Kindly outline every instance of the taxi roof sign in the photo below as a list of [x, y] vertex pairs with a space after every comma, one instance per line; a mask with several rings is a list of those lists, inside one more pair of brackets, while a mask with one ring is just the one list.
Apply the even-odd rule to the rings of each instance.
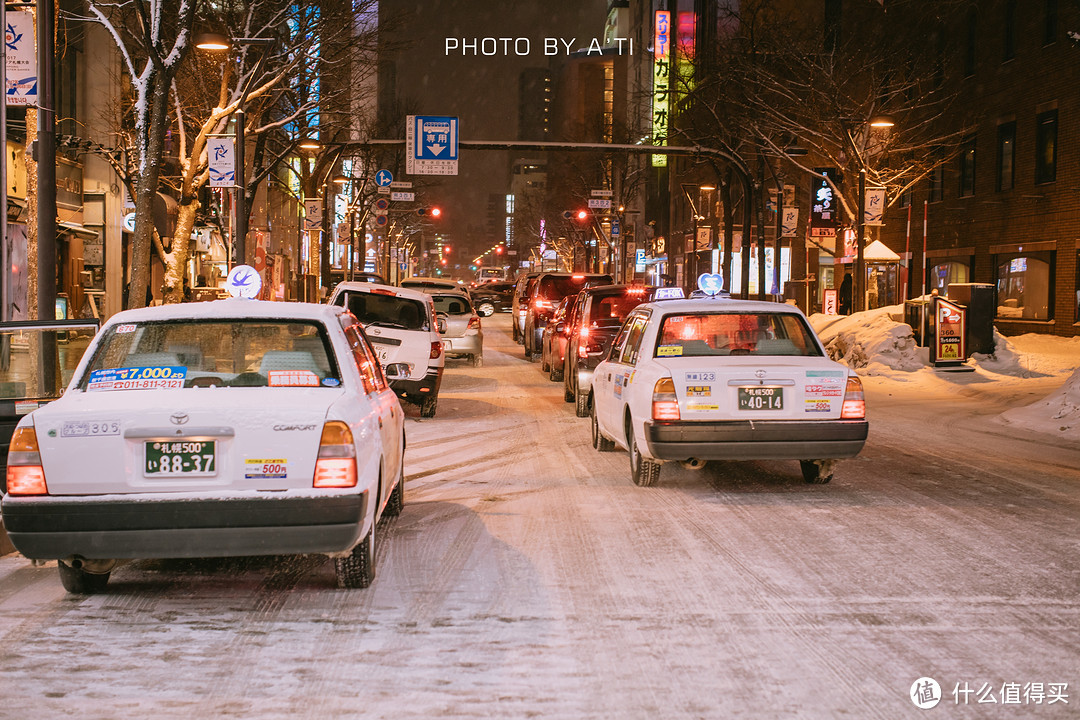
[[685, 295], [681, 287], [662, 287], [656, 289], [655, 296], [655, 300], [683, 299]]
[[262, 287], [262, 280], [260, 274], [252, 267], [248, 265], [237, 265], [228, 274], [225, 285], [229, 293], [232, 297], [251, 299], [258, 297]]
[[702, 273], [698, 278], [697, 286], [705, 294], [711, 296], [720, 295], [723, 291], [723, 276], [718, 273]]

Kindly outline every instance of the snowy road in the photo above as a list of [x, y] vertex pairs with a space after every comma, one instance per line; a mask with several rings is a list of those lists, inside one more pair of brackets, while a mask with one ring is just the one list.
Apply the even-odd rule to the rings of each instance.
[[977, 386], [927, 388], [873, 378], [866, 381], [872, 436], [861, 457], [841, 464], [829, 486], [806, 486], [795, 462], [711, 464], [699, 473], [666, 464], [656, 488], [633, 487], [626, 454], [594, 452], [585, 421], [509, 338], [509, 315], [485, 319], [486, 365], [479, 369], [451, 360], [436, 418], [424, 421], [409, 409], [406, 508], [399, 518], [381, 525], [376, 582], [366, 591], [338, 591], [330, 564], [317, 558], [137, 562], [115, 570], [106, 595], [66, 596], [53, 566], [35, 567], [16, 554], [0, 558], [0, 718], [352, 718], [922, 718], [909, 696], [913, 681], [927, 675], [941, 684], [942, 701], [927, 718], [1080, 718], [1080, 447], [996, 424], [991, 417], [1053, 389], [1033, 379], [1030, 397], [981, 397]]

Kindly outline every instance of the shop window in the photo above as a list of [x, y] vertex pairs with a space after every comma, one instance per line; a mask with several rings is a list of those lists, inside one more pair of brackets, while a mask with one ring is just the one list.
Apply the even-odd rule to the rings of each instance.
[[1036, 143], [1036, 161], [1035, 180], [1036, 184], [1054, 182], [1056, 177], [1057, 109], [1042, 113], [1037, 116]]
[[941, 296], [947, 295], [948, 284], [966, 283], [970, 282], [970, 274], [968, 264], [954, 261], [944, 261], [936, 264], [929, 269], [931, 290], [936, 289]]
[[1010, 122], [999, 125], [998, 130], [996, 186], [997, 191], [1005, 191], [1013, 189], [1015, 146], [1015, 122]]
[[966, 197], [974, 195], [975, 191], [975, 163], [976, 141], [974, 136], [969, 136], [963, 143], [959, 159], [959, 176], [960, 180], [959, 197]]
[[997, 300], [997, 317], [1005, 319], [1050, 320], [1052, 278], [1052, 252], [1021, 255], [998, 256], [996, 268]]

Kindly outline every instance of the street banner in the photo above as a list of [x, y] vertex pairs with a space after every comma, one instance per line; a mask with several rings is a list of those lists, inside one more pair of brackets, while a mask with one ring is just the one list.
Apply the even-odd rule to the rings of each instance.
[[788, 238], [791, 237], [797, 237], [797, 230], [799, 211], [797, 207], [790, 207], [786, 206], [783, 208], [782, 221], [782, 237]]
[[321, 229], [323, 212], [323, 200], [316, 198], [308, 199], [304, 199], [305, 215], [303, 229], [306, 231], [317, 231]]
[[234, 138], [213, 138], [208, 141], [207, 148], [209, 176], [209, 187], [232, 187], [236, 185], [235, 168], [235, 149]]
[[29, 11], [7, 11], [6, 16], [5, 40], [6, 50], [5, 77], [6, 81], [5, 98], [6, 106], [32, 106], [37, 104], [37, 68], [34, 25], [34, 13]]
[[823, 302], [822, 313], [828, 315], [838, 315], [838, 291], [835, 289], [825, 289], [823, 292]]
[[886, 197], [886, 192], [885, 188], [866, 188], [865, 193], [864, 220], [864, 225], [873, 225], [878, 226], [883, 225], [883, 215]]

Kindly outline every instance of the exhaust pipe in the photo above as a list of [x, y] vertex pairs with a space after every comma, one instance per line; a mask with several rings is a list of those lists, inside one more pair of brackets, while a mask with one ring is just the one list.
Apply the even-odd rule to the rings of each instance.
[[703, 469], [706, 465], [707, 461], [697, 458], [690, 458], [679, 462], [684, 469], [697, 471]]
[[117, 564], [117, 560], [113, 559], [89, 559], [76, 555], [60, 561], [73, 568], [79, 570], [94, 574], [100, 574], [109, 573]]

